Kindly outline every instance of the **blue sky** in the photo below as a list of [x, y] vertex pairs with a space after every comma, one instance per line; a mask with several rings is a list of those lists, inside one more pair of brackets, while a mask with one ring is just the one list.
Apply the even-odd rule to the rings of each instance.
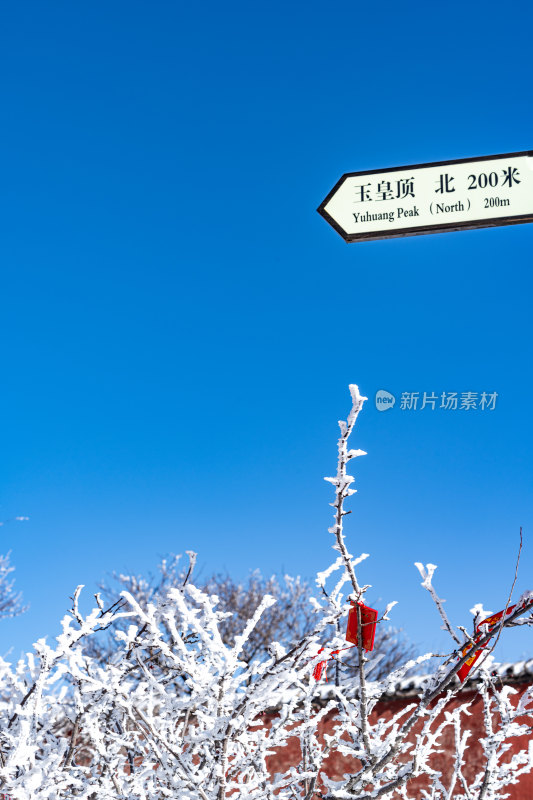
[[[129, 3], [22, 2], [3, 9], [0, 36], [2, 169], [0, 207], [2, 385], [0, 439], [0, 520], [27, 514], [29, 522], [1, 527], [1, 553], [11, 549], [18, 587], [32, 607], [22, 618], [2, 622], [2, 652], [26, 650], [42, 634], [54, 635], [76, 584], [92, 589], [107, 571], [148, 571], [164, 553], [196, 549], [204, 574], [223, 568], [239, 578], [255, 568], [310, 576], [330, 563], [330, 486], [321, 479], [335, 472], [337, 421], [349, 411], [348, 384], [355, 381], [369, 398], [352, 444], [369, 452], [355, 463], [358, 490], [347, 529], [351, 551], [372, 553], [359, 572], [379, 601], [399, 600], [392, 617], [422, 649], [446, 646], [436, 613], [421, 588], [414, 560], [439, 564], [436, 581], [454, 623], [469, 625], [469, 607], [480, 601], [493, 611], [504, 607], [514, 573], [519, 527], [524, 527], [524, 548], [516, 592], [533, 587], [531, 251], [533, 228], [528, 225], [346, 245], [315, 209], [344, 172], [532, 149], [530, 5], [523, 3], [367, 3], [222, 4]], [[377, 411], [372, 399], [377, 391], [499, 392], [495, 411]], [[501, 658], [533, 656], [530, 632], [510, 631], [500, 647]]]

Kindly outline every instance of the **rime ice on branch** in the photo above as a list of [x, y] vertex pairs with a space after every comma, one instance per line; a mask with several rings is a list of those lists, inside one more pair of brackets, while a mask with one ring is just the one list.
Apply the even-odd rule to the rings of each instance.
[[[531, 727], [531, 689], [515, 705], [510, 687], [498, 688], [482, 658], [476, 667], [484, 706], [483, 769], [467, 783], [464, 767], [469, 743], [463, 724], [469, 702], [449, 704], [461, 690], [456, 674], [469, 657], [460, 653], [470, 643], [467, 634], [459, 635], [448, 622], [453, 648], [434, 673], [419, 680], [420, 699], [387, 719], [376, 718], [375, 707], [417, 663], [436, 657], [431, 654], [406, 662], [381, 679], [373, 679], [376, 662], [358, 646], [358, 673], [355, 680], [319, 683], [312, 677], [323, 648], [343, 648], [347, 611], [363, 599], [366, 588], [357, 581], [356, 567], [366, 554], [354, 559], [347, 550], [344, 532], [345, 502], [354, 492], [346, 464], [363, 451], [348, 449], [348, 441], [364, 401], [356, 387], [351, 385], [352, 408], [346, 422], [341, 422], [336, 477], [329, 479], [335, 488], [335, 563], [317, 576], [318, 594], [312, 601], [315, 627], [288, 646], [273, 642], [267, 653], [244, 657], [246, 644], [274, 600], [269, 594], [259, 601], [230, 644], [221, 635], [227, 615], [217, 596], [192, 584], [193, 558], [182, 583], [170, 587], [164, 596], [140, 603], [132, 593], [123, 592], [121, 601], [106, 609], [98, 594], [94, 611], [84, 617], [77, 604], [81, 587], [76, 590], [60, 636], [51, 645], [40, 639], [31, 655], [14, 666], [0, 659], [0, 791], [18, 800], [230, 800], [363, 800], [409, 798], [416, 800], [495, 800], [505, 795], [505, 788], [533, 766], [526, 752], [516, 748], [509, 759], [508, 745]], [[443, 732], [452, 729], [455, 750], [452, 773], [446, 776], [434, 767]], [[114, 647], [106, 663], [92, 657], [85, 644], [103, 630], [114, 633]], [[351, 757], [352, 771], [337, 782], [326, 777], [326, 759], [333, 751]], [[532, 624], [529, 596], [501, 619], [500, 631], [518, 622]], [[272, 775], [272, 758], [297, 739], [298, 762]], [[421, 575], [441, 610], [428, 567]], [[321, 733], [323, 722], [333, 714], [336, 722], [331, 732]], [[485, 647], [494, 632], [482, 633], [475, 647]], [[412, 780], [424, 778], [425, 789], [411, 792]], [[346, 582], [351, 586], [348, 597], [342, 593]], [[386, 619], [394, 603], [389, 603], [382, 619]], [[360, 614], [357, 641], [362, 642]]]

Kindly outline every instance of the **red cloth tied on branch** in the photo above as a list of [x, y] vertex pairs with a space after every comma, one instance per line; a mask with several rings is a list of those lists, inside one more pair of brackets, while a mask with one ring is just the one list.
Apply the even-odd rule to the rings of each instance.
[[362, 635], [362, 647], [368, 651], [373, 651], [375, 635], [378, 614], [377, 610], [371, 608], [361, 603], [352, 604], [348, 617], [348, 621], [346, 635], [346, 640], [356, 645], [358, 644], [358, 619], [357, 608], [360, 609]]
[[[334, 658], [334, 656], [347, 649], [352, 649], [352, 647], [345, 647], [331, 652], [328, 658], [322, 661], [318, 662], [313, 671], [313, 677], [318, 681], [321, 679], [323, 671], [324, 673], [326, 682], [328, 682], [327, 673], [327, 668], [328, 662]], [[318, 655], [323, 652], [326, 648], [319, 648]]]
[[[515, 604], [487, 618], [478, 624], [476, 628], [476, 634], [473, 639], [473, 644], [469, 643], [463, 647], [458, 658], [463, 658], [467, 653], [471, 652], [470, 656], [457, 672], [459, 679], [463, 682], [481, 655], [484, 649], [488, 646], [488, 642], [482, 647], [476, 650], [475, 645], [488, 633], [493, 634], [503, 618], [507, 618], [511, 613], [517, 609], [520, 604]], [[524, 604], [524, 610], [533, 604], [531, 601]], [[488, 626], [485, 630], [481, 630], [484, 626]]]
[[[361, 618], [362, 640], [362, 645], [365, 650], [369, 651], [373, 650], [378, 613], [377, 610], [368, 607], [361, 603], [353, 604], [349, 612], [346, 636], [346, 640], [353, 643], [351, 647], [342, 648], [331, 652], [328, 658], [317, 663], [313, 671], [313, 677], [318, 681], [321, 679], [323, 672], [327, 683], [327, 668], [328, 662], [341, 652], [347, 649], [351, 649], [358, 644], [358, 627], [357, 608], [360, 609]], [[320, 648], [318, 654], [324, 652], [325, 648]]]

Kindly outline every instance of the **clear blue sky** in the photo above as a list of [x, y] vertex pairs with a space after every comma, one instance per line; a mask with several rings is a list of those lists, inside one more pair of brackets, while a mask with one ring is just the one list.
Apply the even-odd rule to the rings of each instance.
[[[532, 225], [346, 245], [315, 209], [343, 172], [532, 149], [531, 4], [393, 2], [285, 3], [78, 3], [54, 2], [22, 2], [3, 7], [1, 31], [1, 332], [0, 519], [27, 514], [31, 521], [2, 527], [0, 553], [11, 549], [18, 585], [32, 609], [23, 617], [2, 623], [2, 651], [27, 649], [41, 634], [55, 634], [73, 588], [83, 582], [90, 590], [106, 572], [153, 570], [160, 555], [195, 548], [205, 574], [219, 568], [244, 577], [251, 568], [310, 576], [330, 563], [331, 487], [321, 479], [335, 471], [337, 422], [349, 409], [348, 383], [355, 381], [370, 398], [352, 444], [370, 453], [355, 463], [358, 489], [348, 521], [349, 548], [372, 553], [360, 573], [378, 599], [400, 601], [392, 616], [422, 648], [445, 647], [437, 618], [412, 562], [438, 563], [437, 583], [454, 623], [470, 624], [469, 608], [480, 600], [494, 612], [504, 606], [512, 579], [520, 524], [526, 537], [516, 592], [533, 587], [531, 247]], [[493, 412], [377, 411], [372, 399], [376, 391], [498, 391]], [[532, 634], [508, 632], [501, 657], [533, 656]]]

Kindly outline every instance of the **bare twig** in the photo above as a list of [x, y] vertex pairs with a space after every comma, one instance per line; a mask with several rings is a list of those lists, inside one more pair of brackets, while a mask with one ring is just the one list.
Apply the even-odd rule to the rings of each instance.
[[507, 613], [511, 600], [513, 591], [516, 584], [523, 543], [522, 527], [520, 527], [519, 535], [520, 537], [519, 547], [516, 561], [514, 577], [503, 614], [501, 622], [498, 628], [496, 637], [492, 645], [482, 657], [478, 665], [478, 668], [482, 667], [487, 658], [492, 654], [498, 642], [502, 632]]

